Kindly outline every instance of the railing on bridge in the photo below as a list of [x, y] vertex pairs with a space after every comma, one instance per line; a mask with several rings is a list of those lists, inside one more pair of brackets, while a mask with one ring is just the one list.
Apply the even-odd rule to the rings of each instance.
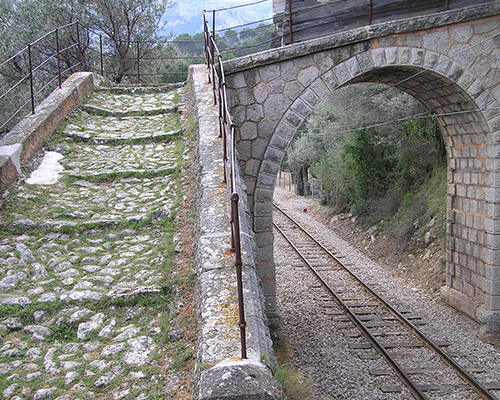
[[210, 31], [206, 15], [204, 11], [205, 60], [208, 70], [209, 80], [212, 84], [214, 96], [214, 103], [218, 105], [219, 113], [219, 124], [220, 132], [219, 137], [221, 137], [223, 142], [224, 182], [226, 184], [229, 176], [231, 192], [230, 198], [231, 202], [231, 250], [235, 255], [234, 265], [236, 270], [239, 314], [240, 341], [241, 343], [241, 358], [247, 359], [246, 340], [246, 325], [244, 311], [243, 295], [242, 266], [238, 203], [240, 197], [236, 191], [237, 184], [236, 181], [236, 152], [235, 133], [236, 127], [231, 118], [227, 103], [226, 86], [222, 58], [215, 42], [214, 33]]

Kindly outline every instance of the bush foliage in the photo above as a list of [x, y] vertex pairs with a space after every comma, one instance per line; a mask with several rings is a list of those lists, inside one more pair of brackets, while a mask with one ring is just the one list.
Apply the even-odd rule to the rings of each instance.
[[[320, 180], [323, 188], [323, 200], [331, 206], [334, 212], [348, 212], [358, 216], [367, 224], [377, 222], [395, 214], [409, 198], [415, 198], [425, 184], [436, 174], [442, 175], [446, 161], [445, 146], [437, 123], [420, 103], [401, 91], [373, 84], [360, 84], [336, 93], [321, 104], [302, 128], [287, 153], [284, 166], [298, 176], [300, 171], [307, 169], [309, 176]], [[440, 211], [445, 205], [445, 193], [439, 197]]]

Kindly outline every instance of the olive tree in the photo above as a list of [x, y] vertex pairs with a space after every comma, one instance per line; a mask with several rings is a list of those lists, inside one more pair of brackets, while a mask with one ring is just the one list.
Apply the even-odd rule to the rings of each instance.
[[[296, 174], [306, 171], [314, 177], [320, 179], [324, 193], [324, 200], [335, 207], [336, 211], [350, 211], [356, 214], [367, 212], [379, 198], [386, 198], [387, 208], [396, 209], [406, 193], [416, 190], [445, 159], [444, 147], [439, 129], [432, 118], [419, 118], [429, 116], [424, 106], [410, 96], [396, 89], [376, 84], [360, 84], [350, 86], [334, 92], [321, 104], [316, 108], [300, 130], [302, 133], [290, 147], [286, 160], [291, 171]], [[420, 116], [412, 121], [411, 116]]]
[[[102, 33], [107, 38], [108, 48], [113, 55], [112, 69], [113, 79], [116, 83], [121, 83], [126, 73], [136, 66], [137, 58], [143, 58], [152, 52], [160, 39], [157, 33], [160, 27], [161, 18], [167, 8], [175, 4], [170, 0], [85, 0], [85, 19], [92, 28], [98, 33]], [[137, 42], [141, 42], [138, 48]]]

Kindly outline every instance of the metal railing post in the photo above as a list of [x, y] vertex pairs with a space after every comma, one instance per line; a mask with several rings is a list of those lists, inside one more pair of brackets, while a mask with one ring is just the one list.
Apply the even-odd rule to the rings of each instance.
[[[215, 19], [216, 13], [215, 15], [215, 10], [213, 10], [213, 28], [210, 43], [210, 52], [211, 56], [212, 66], [211, 66], [213, 74], [214, 74], [215, 64]], [[215, 87], [214, 85], [214, 89], [215, 91]], [[215, 82], [215, 81], [216, 80], [212, 81]]]
[[57, 66], [58, 70], [58, 78], [59, 88], [63, 87], [62, 86], [61, 68], [60, 65], [60, 55], [59, 36], [59, 29], [57, 28], [55, 29], [56, 49]]
[[[212, 37], [213, 35], [214, 42], [215, 44], [215, 40], [216, 24], [216, 11], [214, 8], [213, 13], [213, 22]], [[212, 52], [213, 54], [213, 51]]]
[[27, 44], [29, 45], [27, 46], [28, 52], [29, 72], [30, 82], [31, 100], [32, 108], [32, 112], [34, 115], [35, 111], [35, 102], [34, 95], [33, 78], [32, 61], [31, 48], [31, 44]]
[[246, 326], [244, 310], [243, 293], [242, 268], [241, 249], [239, 230], [238, 206], [239, 196], [237, 193], [232, 193], [231, 198], [231, 206], [233, 222], [233, 227], [235, 242], [235, 262], [234, 262], [237, 278], [237, 293], [239, 313], [239, 321], [241, 352], [241, 359], [247, 359], [246, 336]]
[[290, 44], [293, 44], [293, 38], [292, 21], [292, 15], [291, 0], [288, 0], [289, 21], [289, 36]]
[[77, 39], [78, 61], [79, 59], [80, 71], [84, 70], [83, 69], [83, 65], [81, 49], [80, 34], [79, 26], [79, 22], [77, 21], [76, 23]]
[[99, 35], [100, 53], [100, 62], [101, 72], [101, 76], [104, 76], [104, 72], [103, 57], [103, 50], [102, 35]]
[[140, 83], [140, 42], [137, 42], [137, 75], [138, 83]]

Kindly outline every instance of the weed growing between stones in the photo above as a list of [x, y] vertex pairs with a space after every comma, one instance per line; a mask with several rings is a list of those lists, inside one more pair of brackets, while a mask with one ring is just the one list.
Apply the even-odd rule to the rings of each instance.
[[285, 399], [302, 400], [307, 398], [311, 395], [313, 382], [312, 378], [303, 374], [299, 371], [290, 363], [289, 350], [285, 341], [277, 337], [272, 337], [273, 343], [273, 347], [278, 363], [275, 375], [282, 388], [285, 393]]
[[[189, 376], [194, 360], [196, 336], [192, 302], [194, 278], [191, 248], [193, 217], [189, 203], [195, 186], [185, 167], [190, 157], [190, 141], [178, 134], [159, 136], [145, 136], [139, 131], [144, 128], [163, 132], [180, 128], [178, 114], [150, 116], [155, 111], [145, 110], [144, 117], [148, 121], [135, 124], [140, 117], [115, 119], [120, 125], [125, 140], [119, 140], [120, 130], [99, 138], [99, 129], [88, 138], [102, 141], [99, 145], [69, 131], [86, 133], [86, 123], [94, 117], [80, 110], [49, 143], [50, 149], [63, 152], [65, 170], [61, 179], [55, 185], [29, 186], [19, 182], [1, 201], [0, 266], [0, 389], [10, 396], [34, 397], [41, 390], [47, 390], [52, 398], [68, 395], [84, 398], [191, 398]], [[132, 112], [135, 104], [134, 96], [115, 98], [104, 90], [88, 101], [105, 101], [117, 108], [122, 104]], [[155, 105], [165, 96], [163, 107], [178, 100], [172, 93], [142, 93], [137, 103]], [[99, 123], [103, 130], [108, 122]], [[132, 133], [139, 130], [137, 139]]]

